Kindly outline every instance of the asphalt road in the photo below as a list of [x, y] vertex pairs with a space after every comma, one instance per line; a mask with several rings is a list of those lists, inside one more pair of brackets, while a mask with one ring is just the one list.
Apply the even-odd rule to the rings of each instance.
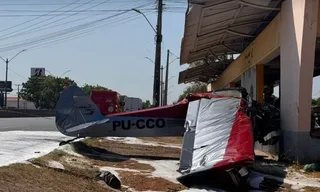
[[31, 117], [33, 118], [0, 118], [0, 132], [7, 131], [58, 131], [55, 125], [55, 118], [53, 117], [39, 117], [35, 118]]

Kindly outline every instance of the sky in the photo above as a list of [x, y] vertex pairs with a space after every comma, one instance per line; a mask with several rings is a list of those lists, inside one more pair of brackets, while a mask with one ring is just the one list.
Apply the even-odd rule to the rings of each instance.
[[[154, 37], [155, 33], [143, 16], [130, 9], [137, 8], [145, 14], [155, 28], [157, 16], [155, 0], [49, 0], [45, 1], [37, 0], [2, 0], [0, 4], [0, 56], [4, 58], [11, 58], [21, 50], [28, 49], [9, 62], [9, 69], [8, 80], [13, 82], [14, 91], [8, 96], [16, 96], [17, 84], [21, 84], [29, 78], [31, 67], [44, 67], [49, 75], [59, 76], [64, 74], [77, 82], [80, 86], [86, 83], [91, 84], [98, 84], [119, 92], [120, 94], [152, 101], [153, 79], [155, 51]], [[183, 36], [185, 15], [187, 0], [164, 0], [163, 27], [162, 59], [161, 63], [165, 66], [167, 49], [171, 50], [170, 61], [177, 59], [169, 66], [169, 78], [168, 103], [175, 102], [187, 85], [182, 84], [178, 85], [178, 74], [189, 66], [185, 65], [179, 66], [179, 59], [175, 58], [180, 55], [181, 40]], [[314, 78], [313, 85], [313, 98], [320, 97], [320, 82], [318, 78]], [[0, 66], [4, 69], [0, 71], [0, 80], [5, 80], [5, 63], [0, 60]], [[275, 95], [279, 95], [279, 90], [275, 87]], [[145, 58], [149, 57], [152, 61]]]
[[[87, 84], [99, 84], [127, 96], [138, 97], [144, 100], [152, 100], [154, 64], [144, 57], [148, 57], [154, 61], [155, 53], [154, 32], [143, 16], [130, 9], [137, 8], [145, 14], [155, 28], [157, 16], [155, 0], [50, 0], [46, 1], [34, 0], [25, 1], [21, 0], [7, 1], [0, 2], [0, 47], [0, 56], [5, 59], [11, 58], [21, 50], [26, 49], [28, 50], [20, 54], [9, 63], [8, 81], [12, 81], [14, 85], [24, 83], [30, 76], [30, 67], [44, 67], [48, 74], [59, 76], [69, 70], [65, 75], [76, 81], [80, 85]], [[162, 65], [166, 65], [166, 57], [167, 49], [171, 51], [170, 62], [180, 56], [180, 50], [184, 29], [185, 11], [187, 0], [164, 0], [165, 8], [163, 15], [163, 22]], [[178, 85], [178, 73], [187, 68], [186, 64], [180, 67], [179, 58], [170, 64], [169, 68], [168, 103], [174, 103], [187, 85]], [[3, 61], [0, 73], [1, 80], [5, 79], [5, 64]], [[15, 90], [7, 96], [16, 96]], [[16, 89], [17, 85], [12, 87]]]

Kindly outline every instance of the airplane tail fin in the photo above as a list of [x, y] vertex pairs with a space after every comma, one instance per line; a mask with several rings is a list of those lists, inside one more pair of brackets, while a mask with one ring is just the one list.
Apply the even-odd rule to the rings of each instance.
[[70, 136], [75, 136], [74, 134], [94, 124], [107, 120], [105, 116], [102, 115], [99, 109], [88, 96], [86, 96], [82, 89], [76, 86], [69, 86], [62, 91], [59, 96], [56, 106], [56, 125], [59, 131], [64, 134]]

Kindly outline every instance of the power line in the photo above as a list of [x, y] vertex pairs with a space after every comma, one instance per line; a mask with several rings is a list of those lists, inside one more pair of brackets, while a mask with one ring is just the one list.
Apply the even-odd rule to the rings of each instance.
[[[113, 23], [109, 23], [99, 26], [97, 26], [96, 29], [93, 29], [87, 30], [81, 33], [72, 35], [62, 38], [58, 40], [55, 40], [38, 45], [36, 45], [30, 48], [27, 49], [29, 50], [34, 50], [40, 48], [46, 47], [57, 44], [65, 42], [71, 40], [79, 38], [93, 33], [97, 31], [97, 29], [101, 29], [106, 26], [108, 25], [106, 24], [111, 24]], [[135, 20], [139, 18], [136, 14], [135, 16], [131, 17], [129, 17], [122, 19], [122, 24], [130, 21]], [[118, 24], [120, 24], [121, 22], [120, 20]]]
[[[22, 17], [33, 17], [37, 16], [48, 17], [54, 16], [57, 17], [61, 17], [66, 15], [75, 16], [72, 14], [63, 14], [65, 15], [57, 14], [50, 14], [46, 15], [36, 14], [0, 14], [0, 18], [3, 17], [9, 18]], [[125, 9], [120, 10], [120, 9], [118, 10], [107, 10], [94, 12], [90, 12], [82, 11], [84, 12], [79, 11], [78, 14], [79, 15], [85, 15], [89, 16], [96, 15], [100, 15], [108, 13], [126, 11], [130, 9], [125, 10]], [[166, 9], [162, 12], [173, 13], [185, 14], [185, 10], [178, 10]], [[156, 8], [149, 8], [147, 9], [141, 9], [141, 11], [148, 11], [152, 10], [156, 11]]]
[[7, 68], [16, 75], [20, 77], [24, 80], [29, 79], [25, 77], [16, 72], [10, 68]]
[[17, 27], [33, 21], [38, 19], [42, 17], [43, 16], [45, 16], [49, 14], [64, 8], [69, 6], [81, 0], [75, 0], [77, 1], [73, 1], [73, 2], [61, 7], [57, 9], [47, 13], [39, 16], [37, 17], [26, 21], [13, 26], [2, 30], [0, 30], [0, 32], [3, 32]]
[[[40, 29], [39, 26], [37, 31], [37, 28], [32, 29], [13, 35], [2, 38], [0, 38], [0, 40], [2, 40], [18, 36], [19, 35], [26, 35], [30, 33], [31, 32], [35, 32], [43, 30], [50, 28], [51, 28], [53, 27], [41, 28], [42, 27], [44, 27], [57, 22], [65, 19], [71, 17], [69, 16], [73, 16], [81, 12], [80, 10], [79, 12], [75, 12], [75, 13], [62, 18], [45, 24], [40, 27]], [[95, 5], [84, 10], [87, 10], [98, 6], [102, 4], [107, 2], [106, 0], [105, 2]], [[56, 25], [59, 26], [61, 25]], [[90, 0], [92, 1], [94, 0]], [[69, 21], [68, 23], [70, 23]]]
[[[83, 21], [82, 20], [87, 18], [88, 17], [83, 17], [81, 18], [80, 18], [70, 21], [56, 25], [47, 27], [45, 28], [41, 28], [30, 32], [36, 32], [52, 28], [68, 24], [79, 21]], [[79, 13], [83, 11], [87, 11], [87, 10], [95, 7], [99, 5], [101, 5], [102, 4], [98, 4], [98, 5], [96, 5], [92, 7], [87, 8], [86, 10], [82, 10], [77, 13]], [[124, 12], [131, 11], [131, 9], [122, 10], [118, 9], [120, 10], [117, 10], [117, 12]], [[30, 34], [25, 32], [20, 34], [24, 35], [28, 34]], [[98, 14], [94, 16], [103, 15], [103, 13], [102, 13]], [[56, 22], [62, 20], [61, 18], [60, 20], [56, 20]], [[52, 22], [48, 24], [54, 23]], [[148, 9], [151, 10], [153, 9]], [[74, 15], [76, 14], [71, 14]], [[12, 37], [11, 35], [10, 37]]]
[[179, 58], [179, 57], [175, 55], [175, 54], [170, 51], [169, 50], [170, 54], [171, 54], [177, 58]]
[[[21, 46], [25, 46], [34, 44], [47, 40], [51, 39], [71, 33], [77, 32], [92, 27], [105, 21], [123, 14], [129, 11], [125, 11], [125, 12], [118, 13], [104, 18], [89, 22], [72, 27], [60, 31], [54, 32], [49, 34], [34, 38], [30, 38], [30, 39], [5, 45], [1, 47], [0, 48], [1, 51], [4, 51], [13, 50]], [[142, 5], [137, 7], [137, 8], [142, 7], [144, 7], [148, 5], [148, 3]]]
[[[16, 35], [18, 35], [18, 34], [15, 34], [15, 35], [11, 35], [11, 36], [5, 38], [2, 38], [2, 39], [5, 39], [10, 37], [12, 37]], [[19, 34], [22, 34], [22, 35], [25, 34], [25, 32]], [[30, 28], [31, 26], [28, 26], [27, 28]], [[54, 22], [48, 23], [50, 24]], [[48, 27], [48, 28], [52, 28], [52, 27]], [[84, 10], [81, 10], [80, 12]], [[47, 20], [50, 20], [51, 18]], [[58, 21], [62, 20], [62, 19], [59, 20]], [[34, 29], [31, 29], [31, 30], [34, 30]], [[105, 0], [104, 2], [106, 2]], [[67, 22], [68, 24], [69, 22]], [[46, 24], [47, 26], [48, 24]], [[36, 27], [35, 29], [37, 29]], [[56, 25], [59, 26], [59, 25]], [[39, 31], [39, 30], [36, 30]], [[8, 34], [5, 34], [8, 35]], [[62, 15], [60, 14], [60, 15]], [[88, 3], [88, 2], [87, 3]], [[79, 6], [78, 6], [79, 7]], [[92, 7], [91, 8], [92, 8]], [[88, 8], [89, 9], [89, 8]], [[70, 11], [70, 10], [69, 10]], [[78, 11], [79, 12], [79, 11]], [[43, 21], [42, 21], [43, 22]], [[56, 21], [55, 22], [56, 22]], [[43, 26], [42, 26], [43, 27]], [[39, 27], [38, 28], [39, 28]], [[30, 31], [30, 30], [29, 31]], [[11, 34], [11, 33], [10, 33]]]
[[[61, 5], [65, 5], [62, 3], [0, 3], [1, 6], [50, 6]], [[135, 0], [130, 0], [122, 1], [124, 0], [119, 0], [115, 2], [109, 2], [112, 3], [119, 3], [119, 2], [123, 3], [138, 2]], [[96, 4], [101, 2], [97, 2], [95, 3], [89, 3], [92, 4]], [[76, 4], [82, 4], [80, 3], [73, 3]]]
[[[37, 25], [43, 23], [52, 19], [56, 17], [57, 16], [52, 16], [54, 17], [51, 17], [42, 21], [36, 23], [28, 26], [29, 27], [23, 27], [25, 28], [9, 33], [8, 33], [4, 35], [2, 35], [0, 39], [2, 40], [8, 38], [15, 36], [11, 34], [14, 33], [18, 33], [17, 35], [24, 33], [24, 32], [19, 33], [17, 32], [23, 31], [24, 31], [24, 30]], [[71, 11], [78, 8], [83, 6], [87, 4], [85, 3], [88, 3], [93, 1], [95, 0], [91, 0], [87, 1], [87, 2], [80, 5], [74, 8], [70, 9], [70, 11]], [[60, 15], [62, 15], [66, 12], [62, 12], [64, 13], [60, 13]], [[76, 0], [78, 1], [80, 0]], [[7, 36], [9, 37], [6, 37]]]

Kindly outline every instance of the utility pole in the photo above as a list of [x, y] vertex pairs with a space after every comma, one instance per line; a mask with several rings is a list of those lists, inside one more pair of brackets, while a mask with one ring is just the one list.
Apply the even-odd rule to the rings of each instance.
[[6, 109], [7, 105], [7, 92], [8, 76], [8, 66], [9, 62], [10, 62], [16, 57], [23, 52], [27, 50], [25, 49], [23, 50], [22, 50], [19, 52], [13, 57], [9, 60], [10, 59], [5, 59], [7, 60], [3, 59], [0, 55], [0, 59], [1, 59], [6, 63], [6, 67], [5, 82], [5, 91], [4, 106]]
[[7, 106], [7, 87], [8, 81], [7, 83], [8, 79], [8, 67], [9, 61], [7, 58], [5, 61], [6, 65], [6, 69], [5, 80], [5, 94], [4, 103], [5, 109]]
[[169, 67], [170, 51], [168, 48], [167, 53], [167, 58], [166, 69], [165, 84], [164, 97], [163, 101], [163, 105], [165, 106], [167, 105], [168, 89], [168, 79]]
[[156, 38], [156, 42], [155, 61], [154, 80], [154, 86], [153, 99], [153, 103], [154, 107], [158, 107], [160, 104], [160, 83], [161, 85], [160, 78], [161, 59], [161, 52], [162, 34], [162, 20], [163, 4], [163, 0], [158, 0], [158, 11], [157, 28], [156, 33], [157, 31]]
[[21, 85], [20, 84], [16, 84], [17, 88], [18, 86], [17, 91], [18, 89], [17, 96], [17, 107], [19, 110], [20, 106], [19, 108], [20, 104], [19, 106], [20, 101], [19, 103], [20, 99], [20, 87]]
[[164, 88], [163, 83], [164, 85], [163, 80], [163, 70], [164, 70], [163, 66], [161, 66], [160, 71], [161, 71], [160, 76], [160, 106], [163, 106], [164, 93], [163, 95], [164, 91], [163, 90]]

